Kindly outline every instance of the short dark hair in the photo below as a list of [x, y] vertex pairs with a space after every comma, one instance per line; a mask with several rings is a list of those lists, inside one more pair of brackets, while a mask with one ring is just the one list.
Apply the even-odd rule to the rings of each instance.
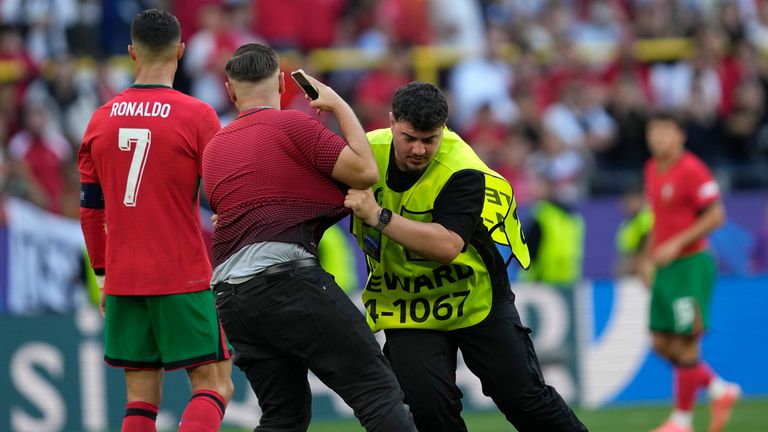
[[236, 50], [226, 64], [225, 71], [228, 77], [237, 81], [258, 82], [271, 76], [279, 70], [279, 59], [277, 53], [269, 47], [261, 44], [254, 43], [250, 43], [241, 46]]
[[418, 131], [431, 131], [445, 126], [448, 118], [448, 106], [446, 98], [440, 90], [432, 84], [421, 82], [412, 82], [399, 88], [394, 95], [392, 105], [392, 111], [395, 121], [406, 121]]
[[154, 9], [149, 9], [138, 13], [133, 19], [131, 23], [131, 38], [133, 43], [147, 48], [151, 51], [157, 53], [169, 48], [172, 44], [180, 42], [181, 30], [179, 22], [176, 17], [165, 11]]
[[661, 122], [667, 122], [674, 123], [680, 130], [685, 131], [687, 126], [686, 121], [682, 115], [674, 111], [668, 110], [660, 110], [651, 113], [648, 118], [647, 123], [649, 124], [656, 121]]

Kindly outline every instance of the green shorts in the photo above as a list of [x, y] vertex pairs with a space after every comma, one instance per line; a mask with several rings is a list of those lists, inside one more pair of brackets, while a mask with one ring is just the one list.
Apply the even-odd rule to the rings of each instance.
[[655, 280], [653, 284], [650, 309], [650, 330], [657, 332], [691, 335], [700, 333], [709, 328], [710, 316], [710, 305], [716, 279], [716, 266], [712, 255], [705, 251], [683, 258], [674, 260], [669, 266], [657, 269]]
[[204, 290], [199, 292], [157, 296], [106, 296], [105, 339], [105, 361], [111, 366], [129, 369], [164, 369], [168, 370], [191, 367], [206, 363], [227, 359], [231, 357], [231, 350], [219, 322], [211, 290]]

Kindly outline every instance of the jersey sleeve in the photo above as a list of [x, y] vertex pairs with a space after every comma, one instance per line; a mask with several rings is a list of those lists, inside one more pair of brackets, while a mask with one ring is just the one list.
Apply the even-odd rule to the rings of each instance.
[[710, 171], [704, 163], [699, 161], [693, 161], [688, 175], [685, 177], [687, 181], [687, 189], [690, 194], [694, 207], [699, 210], [703, 209], [720, 199], [720, 192], [719, 187], [712, 175]]
[[652, 159], [649, 159], [645, 164], [643, 168], [643, 193], [645, 198], [647, 202], [651, 202], [650, 191], [650, 185], [652, 169], [653, 169], [652, 163]]
[[90, 140], [86, 131], [86, 137], [80, 147], [78, 154], [78, 163], [81, 187], [80, 196], [80, 221], [88, 253], [94, 272], [98, 275], [105, 275], [106, 224], [103, 195], [97, 172], [91, 154]]
[[202, 177], [202, 161], [205, 148], [217, 132], [221, 129], [221, 125], [217, 115], [211, 107], [206, 105], [205, 113], [198, 124], [198, 136], [197, 161], [198, 176]]
[[296, 123], [301, 126], [295, 128], [293, 140], [301, 151], [312, 163], [319, 171], [330, 177], [340, 153], [347, 144], [344, 139], [324, 126], [317, 120], [305, 114], [296, 112], [303, 117], [302, 121]]
[[464, 171], [456, 174], [446, 183], [436, 199], [433, 211], [433, 222], [441, 225], [460, 236], [464, 241], [466, 245], [470, 240], [476, 228], [481, 222], [481, 216], [484, 203], [485, 187], [485, 175], [478, 171]]

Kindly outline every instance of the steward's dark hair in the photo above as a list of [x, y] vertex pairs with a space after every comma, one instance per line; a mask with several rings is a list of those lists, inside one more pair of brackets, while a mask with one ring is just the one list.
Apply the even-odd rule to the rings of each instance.
[[412, 82], [399, 88], [394, 95], [392, 105], [392, 111], [395, 121], [406, 121], [418, 131], [432, 131], [445, 126], [448, 118], [448, 106], [446, 98], [440, 90], [432, 84], [421, 82]]
[[237, 81], [258, 82], [275, 74], [279, 68], [279, 59], [277, 53], [269, 47], [261, 44], [254, 43], [250, 43], [241, 46], [236, 50], [226, 64], [225, 71], [229, 78]]
[[181, 34], [181, 30], [179, 22], [176, 17], [167, 12], [156, 9], [148, 9], [137, 14], [133, 19], [131, 23], [131, 39], [134, 44], [138, 44], [146, 48], [155, 53], [161, 52], [170, 47], [171, 45], [180, 41]]
[[655, 121], [664, 122], [670, 122], [675, 124], [680, 130], [685, 131], [687, 126], [686, 121], [680, 114], [673, 111], [665, 110], [660, 110], [650, 114], [648, 120], [648, 124]]

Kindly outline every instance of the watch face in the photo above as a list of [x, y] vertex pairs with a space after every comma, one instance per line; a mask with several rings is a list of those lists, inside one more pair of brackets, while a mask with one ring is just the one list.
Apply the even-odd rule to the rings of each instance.
[[379, 218], [380, 222], [385, 224], [390, 222], [392, 216], [392, 212], [389, 209], [383, 208], [380, 213]]

